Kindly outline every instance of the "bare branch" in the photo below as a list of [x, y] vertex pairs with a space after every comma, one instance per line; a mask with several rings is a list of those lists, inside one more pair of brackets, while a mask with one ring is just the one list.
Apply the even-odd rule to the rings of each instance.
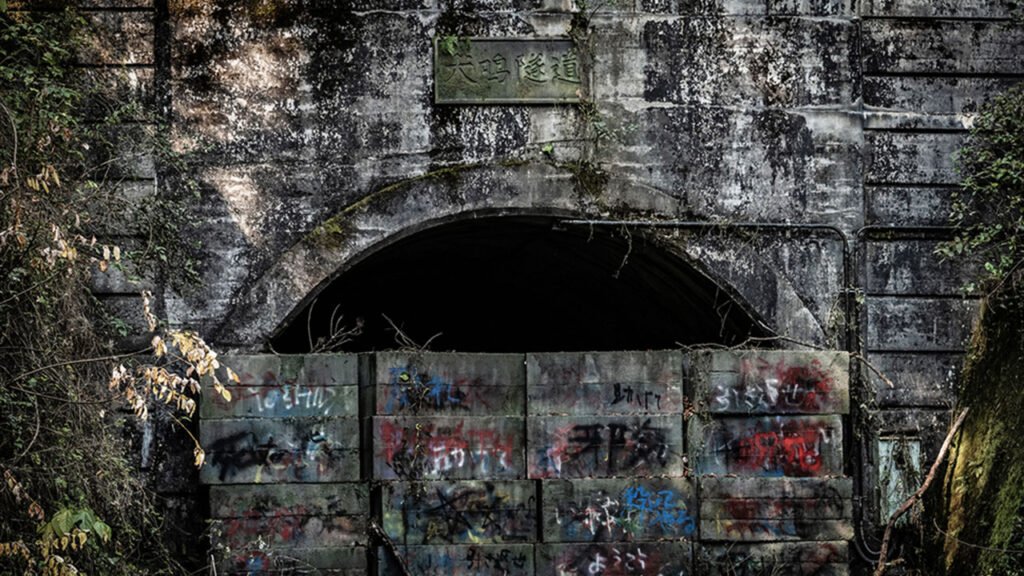
[[940, 466], [945, 458], [953, 438], [961, 426], [969, 411], [969, 407], [962, 411], [950, 429], [931, 468], [923, 483], [914, 494], [909, 497], [890, 517], [885, 530], [877, 566], [872, 576], [883, 576], [890, 563], [887, 562], [888, 547], [893, 529], [897, 520], [915, 505], [922, 497], [932, 483]]

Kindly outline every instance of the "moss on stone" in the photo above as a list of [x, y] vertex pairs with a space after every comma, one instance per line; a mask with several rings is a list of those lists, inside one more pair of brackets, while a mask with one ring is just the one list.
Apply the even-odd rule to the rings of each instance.
[[460, 178], [466, 171], [490, 166], [511, 167], [522, 165], [524, 161], [510, 159], [495, 163], [467, 163], [441, 167], [410, 178], [403, 179], [378, 189], [346, 207], [320, 224], [306, 236], [305, 242], [316, 247], [327, 249], [338, 249], [343, 248], [354, 231], [350, 221], [354, 214], [365, 211], [380, 214], [390, 213], [394, 211], [383, 204], [395, 201], [396, 194], [404, 191], [414, 184], [429, 181], [443, 182], [448, 190], [457, 191], [460, 184]]
[[1024, 383], [1024, 304], [1018, 295], [1000, 297], [983, 307], [982, 317], [973, 339], [964, 372], [959, 396], [961, 405], [972, 409], [952, 453], [946, 481], [945, 504], [947, 519], [945, 546], [945, 566], [948, 574], [1005, 575], [1024, 574], [1024, 554], [1003, 551], [1024, 549], [1024, 532], [1021, 520], [1021, 506], [1024, 500], [1024, 397], [1020, 386]]

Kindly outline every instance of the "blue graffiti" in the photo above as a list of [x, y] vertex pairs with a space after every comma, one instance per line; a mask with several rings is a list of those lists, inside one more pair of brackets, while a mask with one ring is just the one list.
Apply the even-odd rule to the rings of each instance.
[[623, 494], [623, 512], [638, 512], [640, 522], [645, 522], [650, 526], [656, 526], [667, 532], [672, 532], [679, 528], [684, 535], [690, 535], [695, 531], [696, 525], [695, 520], [689, 514], [684, 503], [676, 501], [676, 493], [670, 490], [651, 491], [641, 485], [626, 488]]
[[443, 408], [461, 407], [465, 399], [465, 393], [457, 388], [454, 384], [439, 377], [420, 373], [414, 368], [401, 367], [389, 368], [391, 392], [384, 410], [388, 413], [395, 413], [394, 400], [398, 402], [398, 410], [412, 409]]

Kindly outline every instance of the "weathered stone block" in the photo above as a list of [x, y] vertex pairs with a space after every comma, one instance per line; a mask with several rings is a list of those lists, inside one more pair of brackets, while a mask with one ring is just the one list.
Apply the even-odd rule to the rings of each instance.
[[684, 470], [682, 420], [681, 416], [593, 416], [530, 418], [528, 422], [528, 441], [527, 458], [530, 478], [573, 478], [635, 476], [682, 476]]
[[727, 544], [700, 544], [695, 547], [695, 564], [700, 573], [709, 576], [748, 576], [768, 574], [783, 574], [795, 576], [848, 576], [850, 559], [847, 542], [842, 541], [828, 542], [804, 542], [747, 544], [731, 542]]
[[501, 479], [524, 478], [526, 469], [524, 463], [524, 418], [505, 417], [375, 417], [373, 421], [374, 429], [374, 478], [381, 479], [425, 480], [442, 479]]
[[902, 17], [935, 18], [977, 18], [981, 19], [994, 18], [1007, 18], [1011, 16], [1011, 3], [1004, 0], [863, 0], [861, 4], [861, 15], [866, 16], [885, 17], [889, 18]]
[[288, 419], [200, 420], [200, 441], [207, 454], [207, 463], [200, 471], [200, 481], [210, 484], [321, 482], [353, 481], [359, 479], [359, 427], [357, 418], [333, 418], [327, 419], [294, 418]]
[[959, 176], [955, 171], [954, 156], [963, 143], [963, 133], [927, 133], [870, 131], [865, 133], [865, 182], [871, 184], [952, 185], [959, 185]]
[[696, 492], [690, 479], [646, 478], [623, 479], [555, 480], [541, 482], [543, 534], [545, 542], [579, 542], [676, 540], [695, 537], [697, 528]]
[[853, 538], [852, 501], [852, 480], [843, 478], [709, 478], [701, 478], [701, 494], [700, 511], [702, 540], [756, 541], [807, 540], [845, 540]]
[[691, 355], [689, 380], [697, 410], [718, 414], [844, 414], [849, 412], [849, 355], [841, 352], [749, 351], [716, 351]]
[[1018, 74], [1024, 70], [1024, 64], [1018, 56], [1024, 48], [1024, 31], [1007, 21], [898, 19], [867, 19], [862, 23], [864, 74], [934, 74], [955, 73], [980, 75], [989, 74]]
[[695, 214], [710, 219], [774, 222], [813, 222], [855, 226], [860, 217], [859, 191], [862, 184], [862, 117], [844, 111], [826, 110], [788, 110], [773, 108], [753, 110], [732, 110], [713, 106], [695, 105], [683, 107], [654, 107], [641, 109], [633, 116], [642, 129], [633, 132], [632, 138], [654, 145], [644, 159], [644, 170], [661, 169], [660, 182], [672, 182], [669, 188], [686, 192], [686, 206]]
[[632, 576], [653, 576], [669, 574], [680, 576], [687, 576], [691, 574], [692, 547], [686, 542], [633, 542], [629, 543], [549, 544], [536, 545], [537, 576], [590, 576], [594, 574], [628, 574]]
[[949, 224], [949, 217], [952, 206], [952, 195], [957, 187], [953, 185], [925, 186], [907, 186], [865, 185], [865, 223], [872, 224], [898, 226], [943, 226]]
[[688, 429], [689, 454], [695, 459], [698, 474], [737, 474], [747, 476], [776, 476], [809, 477], [842, 475], [843, 470], [842, 425], [840, 416], [777, 416], [756, 418], [725, 418], [705, 419], [697, 417], [690, 419]]
[[865, 256], [867, 267], [865, 290], [871, 294], [938, 296], [959, 295], [968, 283], [981, 275], [982, 269], [976, 258], [969, 256], [954, 260], [935, 253], [940, 242], [932, 240], [903, 239], [892, 241], [868, 241]]
[[[366, 516], [370, 513], [369, 485], [358, 483], [324, 483], [319, 484], [259, 485], [218, 485], [210, 487], [210, 518], [270, 518], [289, 515], [308, 516], [325, 516], [336, 515], [350, 517]], [[362, 538], [365, 534], [356, 535]]]
[[878, 129], [963, 130], [970, 128], [982, 105], [996, 94], [1012, 86], [1017, 80], [1005, 78], [985, 78], [934, 76], [868, 76], [863, 79], [863, 94], [865, 105], [865, 129]]
[[124, 121], [151, 121], [156, 111], [156, 97], [154, 81], [155, 68], [136, 66], [121, 68], [82, 68], [76, 71], [81, 83], [81, 89], [85, 98], [82, 107], [90, 120], [103, 121], [115, 115]]
[[380, 353], [376, 355], [376, 414], [381, 415], [498, 415], [520, 416], [524, 414], [525, 387], [522, 355], [472, 354], [461, 355], [424, 353], [420, 354]]
[[866, 336], [866, 346], [871, 351], [959, 352], [963, 350], [971, 331], [978, 305], [977, 301], [958, 298], [929, 298], [869, 297], [865, 305], [867, 321]]
[[526, 357], [528, 412], [531, 416], [553, 415], [682, 414], [682, 356], [674, 351], [652, 352], [641, 352], [531, 354]]
[[535, 483], [528, 481], [460, 481], [456, 482], [392, 482], [383, 486], [383, 528], [390, 538], [400, 545], [461, 544], [495, 544], [537, 541], [537, 499]]
[[368, 572], [366, 546], [347, 545], [327, 548], [303, 548], [280, 551], [254, 547], [235, 551], [218, 563], [218, 574], [225, 574], [229, 576], [249, 576], [253, 574], [295, 574], [314, 570], [316, 574], [327, 576], [366, 576]]
[[[533, 576], [535, 572], [533, 546], [522, 544], [498, 544], [494, 545], [455, 545], [399, 546], [397, 550], [410, 573], [419, 576]], [[387, 548], [378, 548], [379, 576], [400, 576], [405, 573], [399, 566], [393, 555]]]
[[[646, 55], [644, 100], [685, 104], [736, 106], [789, 106], [850, 105], [857, 97], [857, 29], [852, 20], [787, 18], [773, 19], [754, 17], [651, 19], [644, 24], [642, 40]], [[830, 40], [824, 44], [819, 40], [826, 37]]]
[[923, 406], [939, 408], [952, 406], [955, 400], [954, 388], [963, 362], [963, 356], [958, 354], [881, 353], [869, 353], [866, 359], [890, 381], [886, 383], [874, 370], [864, 370], [865, 374], [869, 377], [876, 401], [880, 407], [914, 407]]

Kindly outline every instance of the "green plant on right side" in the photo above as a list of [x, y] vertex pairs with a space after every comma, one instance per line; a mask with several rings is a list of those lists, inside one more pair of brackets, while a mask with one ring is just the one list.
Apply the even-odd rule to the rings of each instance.
[[983, 287], [990, 291], [1001, 285], [1020, 269], [1024, 256], [1024, 82], [1010, 89], [982, 108], [959, 155], [957, 165], [962, 178], [961, 189], [954, 194], [950, 220], [957, 229], [954, 238], [939, 246], [939, 253], [950, 259], [979, 258], [984, 270], [979, 284], [968, 284], [967, 291], [973, 291]]

